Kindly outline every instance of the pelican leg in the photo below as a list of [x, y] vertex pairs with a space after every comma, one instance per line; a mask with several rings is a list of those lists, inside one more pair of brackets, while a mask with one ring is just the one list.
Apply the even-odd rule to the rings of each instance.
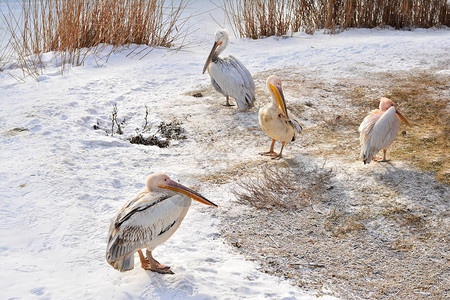
[[234, 105], [229, 103], [229, 96], [226, 96], [226, 104], [222, 106], [228, 106], [226, 107], [234, 106]]
[[272, 155], [272, 157], [270, 158], [277, 160], [279, 160], [282, 156], [282, 152], [284, 147], [286, 143], [284, 142], [282, 142], [282, 146], [279, 154], [277, 155]]
[[141, 250], [138, 250], [139, 258], [140, 256], [141, 266], [143, 269], [153, 271], [162, 274], [174, 274], [170, 269], [170, 267], [162, 265], [152, 257], [151, 253], [152, 252], [148, 250], [146, 251], [147, 255], [147, 258], [145, 258]]
[[389, 161], [386, 157], [387, 149], [383, 149], [383, 157], [381, 161], [381, 162], [385, 162]]
[[386, 149], [383, 149], [383, 158], [377, 157], [373, 157], [373, 161], [380, 162], [385, 162], [390, 161], [386, 159], [386, 155], [387, 151]]
[[272, 143], [269, 151], [267, 152], [263, 152], [259, 153], [260, 155], [267, 156], [273, 156], [278, 154], [273, 151], [274, 149], [275, 140], [273, 139], [272, 138]]

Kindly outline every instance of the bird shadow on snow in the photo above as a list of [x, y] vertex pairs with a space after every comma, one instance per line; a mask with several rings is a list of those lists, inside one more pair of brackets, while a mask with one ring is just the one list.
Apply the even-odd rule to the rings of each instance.
[[420, 172], [397, 166], [395, 163], [389, 162], [379, 163], [380, 165], [385, 171], [381, 171], [374, 170], [372, 174], [376, 177], [376, 180], [391, 189], [407, 198], [409, 203], [422, 207], [426, 207], [432, 211], [437, 212], [444, 211], [449, 204], [449, 188], [446, 184], [439, 183], [431, 173]]
[[140, 299], [146, 299], [153, 298], [157, 297], [163, 299], [208, 299], [207, 295], [195, 294], [195, 284], [192, 283], [195, 281], [192, 275], [185, 276], [181, 274], [169, 275], [171, 276], [158, 274], [150, 271], [145, 271], [146, 275], [148, 276], [149, 280], [147, 287], [142, 293]]

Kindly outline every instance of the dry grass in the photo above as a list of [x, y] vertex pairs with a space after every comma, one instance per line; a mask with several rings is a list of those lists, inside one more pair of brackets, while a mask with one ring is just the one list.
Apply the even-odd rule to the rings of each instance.
[[83, 63], [88, 56], [101, 50], [106, 45], [113, 45], [113, 51], [122, 46], [131, 44], [146, 45], [152, 47], [170, 47], [186, 33], [181, 30], [187, 19], [181, 19], [181, 15], [187, 5], [186, 1], [173, 2], [167, 3], [161, 0], [121, 0], [117, 1], [103, 0], [68, 0], [64, 1], [48, 0], [27, 0], [20, 3], [21, 11], [21, 16], [15, 15], [13, 7], [8, 6], [9, 11], [2, 15], [4, 23], [8, 32], [11, 36], [9, 46], [14, 52], [24, 73], [37, 78], [42, 68], [42, 54], [47, 52], [54, 51], [60, 55], [62, 72], [66, 64], [79, 65]]
[[449, 139], [450, 135], [449, 99], [445, 92], [450, 86], [450, 82], [448, 78], [442, 77], [427, 73], [421, 73], [417, 74], [410, 74], [406, 76], [398, 78], [390, 90], [386, 95], [394, 101], [402, 104], [399, 108], [408, 118], [413, 125], [412, 129], [407, 129], [406, 135], [401, 135], [391, 153], [398, 159], [411, 161], [416, 166], [427, 171], [435, 172], [439, 180], [443, 182], [450, 183], [450, 148]]
[[[364, 207], [357, 211], [351, 213], [346, 198], [327, 192], [320, 211], [307, 208], [292, 210], [280, 209], [251, 211], [242, 209], [225, 213], [222, 233], [230, 243], [251, 259], [257, 260], [261, 271], [284, 278], [291, 279], [293, 283], [303, 288], [319, 291], [324, 288], [330, 293], [339, 297], [351, 299], [407, 299], [424, 293], [435, 299], [444, 299], [448, 295], [446, 273], [448, 269], [444, 252], [448, 251], [448, 234], [444, 232], [448, 226], [438, 222], [439, 218], [429, 213], [412, 211], [394, 203], [390, 207], [380, 211], [378, 206]], [[336, 205], [342, 206], [342, 209], [334, 209]]]
[[[448, 186], [439, 174], [447, 172], [444, 166], [432, 170], [443, 183], [438, 182], [426, 172], [425, 163], [431, 163], [435, 157], [441, 157], [443, 162], [448, 159], [448, 145], [440, 137], [448, 116], [449, 77], [434, 70], [391, 73], [364, 73], [352, 78], [321, 79], [296, 68], [285, 68], [258, 73], [254, 77], [262, 101], [258, 103], [263, 106], [269, 97], [262, 88], [269, 73], [275, 73], [283, 79], [285, 94], [289, 109], [298, 115], [304, 124], [304, 130], [295, 143], [290, 144], [290, 149], [300, 154], [294, 158], [282, 160], [275, 163], [253, 158], [236, 164], [204, 179], [215, 184], [231, 183], [242, 178], [235, 190], [236, 197], [244, 206], [233, 203], [221, 210], [222, 235], [235, 250], [258, 263], [260, 271], [289, 279], [295, 285], [314, 291], [326, 290], [330, 294], [346, 299], [447, 299], [449, 294], [448, 263], [449, 239]], [[413, 125], [411, 129], [402, 125], [400, 132], [406, 129], [406, 134], [400, 134], [387, 153], [392, 162], [364, 166], [359, 159], [359, 134], [357, 129], [364, 116], [377, 107], [381, 96], [390, 96]], [[317, 177], [302, 165], [295, 165], [298, 160], [319, 161], [326, 157], [333, 169], [324, 186], [315, 191], [316, 185], [306, 189], [309, 181], [314, 182]], [[414, 136], [426, 144], [412, 151], [404, 150], [407, 145], [415, 145]], [[263, 139], [264, 135], [254, 134], [254, 139]], [[409, 164], [418, 168], [407, 168]]]
[[314, 202], [320, 201], [328, 183], [331, 172], [318, 167], [309, 170], [303, 166], [294, 170], [288, 167], [264, 165], [255, 172], [259, 177], [242, 177], [237, 183], [238, 188], [234, 190], [234, 194], [239, 201], [245, 204], [249, 204], [257, 208], [273, 209], [280, 208], [297, 208], [306, 206]]
[[317, 29], [325, 29], [332, 33], [349, 28], [369, 28], [391, 26], [397, 29], [416, 27], [427, 28], [441, 26], [449, 26], [448, 9], [447, 0], [426, 1], [420, 0], [306, 0], [299, 1], [293, 0], [223, 0], [223, 8], [231, 24], [233, 24], [235, 33], [241, 37], [258, 38], [274, 35], [285, 35], [291, 32], [305, 31], [310, 34]]

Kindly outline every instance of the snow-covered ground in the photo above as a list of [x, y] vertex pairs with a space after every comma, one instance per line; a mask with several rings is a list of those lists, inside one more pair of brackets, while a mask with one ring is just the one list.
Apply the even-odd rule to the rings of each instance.
[[[196, 178], [218, 172], [256, 154], [269, 146], [269, 139], [266, 144], [254, 143], [250, 136], [245, 143], [225, 139], [217, 140], [216, 136], [236, 135], [257, 126], [257, 108], [247, 113], [223, 107], [224, 96], [194, 98], [186, 93], [209, 86], [209, 76], [200, 73], [211, 46], [217, 25], [209, 14], [224, 23], [223, 13], [213, 5], [198, 1], [192, 3], [192, 12], [204, 11], [189, 22], [191, 34], [187, 39], [188, 47], [177, 52], [157, 48], [142, 59], [127, 57], [128, 49], [113, 55], [107, 60], [88, 59], [84, 66], [73, 68], [63, 76], [59, 75], [60, 68], [49, 65], [38, 82], [30, 78], [20, 84], [6, 72], [0, 73], [0, 258], [0, 298], [87, 299], [93, 298], [232, 299], [244, 298], [299, 299], [316, 298], [283, 280], [259, 272], [256, 264], [235, 253], [219, 235], [220, 223], [215, 209], [194, 202], [179, 231], [153, 253], [160, 262], [171, 266], [176, 275], [165, 276], [142, 270], [137, 262], [134, 270], [120, 274], [105, 262], [106, 237], [110, 219], [127, 199], [143, 188], [146, 177], [153, 172], [164, 172], [185, 185], [193, 186], [220, 207], [234, 200], [228, 185], [214, 185], [203, 183]], [[447, 59], [450, 52], [450, 35], [448, 29], [400, 31], [359, 29], [347, 31], [337, 35], [328, 35], [318, 32], [313, 35], [299, 34], [287, 39], [271, 38], [260, 40], [232, 39], [225, 53], [238, 57], [254, 73], [290, 66], [329, 80], [355, 76], [362, 72], [398, 71], [433, 67], [448, 73]], [[162, 121], [180, 120], [187, 131], [187, 139], [178, 141], [166, 148], [130, 144], [127, 139], [143, 126], [146, 104], [149, 109], [148, 121], [155, 126]], [[123, 135], [108, 136], [103, 130], [94, 130], [95, 123], [109, 129], [113, 104], [117, 104], [119, 119], [126, 119]], [[257, 107], [267, 102], [268, 98], [257, 98]], [[264, 83], [257, 82], [257, 89], [263, 89]], [[301, 151], [293, 145], [288, 151]]]

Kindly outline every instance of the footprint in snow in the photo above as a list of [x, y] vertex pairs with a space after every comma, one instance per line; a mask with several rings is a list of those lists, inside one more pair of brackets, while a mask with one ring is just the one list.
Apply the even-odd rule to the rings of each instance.
[[31, 293], [35, 295], [40, 296], [44, 294], [46, 289], [44, 288], [46, 287], [36, 287], [38, 288], [34, 288], [30, 290]]
[[42, 126], [40, 125], [36, 125], [34, 126], [28, 131], [32, 132], [36, 132], [41, 130], [42, 128]]
[[119, 181], [121, 180], [115, 179], [114, 179], [112, 183], [113, 187], [117, 189], [121, 188], [122, 186], [121, 182]]

